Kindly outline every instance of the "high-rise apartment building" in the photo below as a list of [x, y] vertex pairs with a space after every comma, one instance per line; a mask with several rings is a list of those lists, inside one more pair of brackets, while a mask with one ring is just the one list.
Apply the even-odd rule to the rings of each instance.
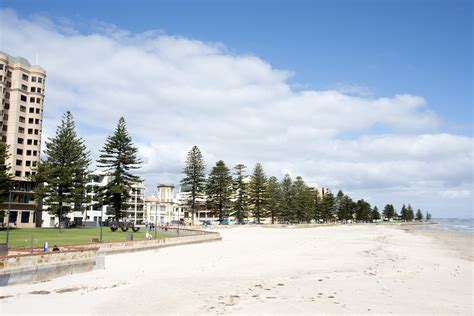
[[[10, 194], [10, 203], [6, 202], [0, 205], [0, 210], [7, 210], [10, 205], [10, 223], [19, 227], [34, 227], [36, 223], [36, 204], [33, 196], [34, 184], [29, 178], [35, 174], [36, 165], [39, 161], [42, 129], [43, 108], [46, 71], [37, 65], [33, 66], [23, 57], [13, 57], [0, 51], [0, 99], [1, 103], [0, 110], [0, 141], [9, 145], [8, 151], [10, 155], [6, 163], [11, 165], [11, 171], [15, 181]], [[6, 224], [8, 220], [5, 216], [2, 221], [0, 217], [0, 223]]]

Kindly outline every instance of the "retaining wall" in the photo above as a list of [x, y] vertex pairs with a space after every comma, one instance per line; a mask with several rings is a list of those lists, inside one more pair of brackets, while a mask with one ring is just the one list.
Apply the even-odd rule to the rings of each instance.
[[181, 245], [223, 240], [220, 234], [216, 232], [210, 232], [187, 230], [185, 231], [180, 229], [180, 235], [171, 237], [161, 238], [146, 240], [133, 241], [113, 242], [98, 244], [81, 245], [81, 247], [95, 247], [99, 246], [101, 251], [107, 255], [114, 254], [132, 252], [149, 250], [159, 248]]
[[29, 283], [47, 280], [69, 274], [91, 271], [97, 269], [103, 269], [105, 265], [104, 254], [97, 246], [84, 249], [77, 249], [64, 252], [51, 252], [40, 254], [27, 254], [12, 256], [4, 256], [0, 257], [0, 286], [3, 286], [22, 283]]
[[180, 245], [200, 243], [214, 241], [218, 241], [222, 239], [219, 233], [184, 229], [180, 229], [180, 235], [175, 237], [162, 238], [147, 240], [116, 242], [70, 246], [59, 252], [37, 253], [13, 255], [7, 256], [0, 256], [0, 286], [3, 286], [22, 283], [29, 283], [46, 280], [74, 273], [86, 272], [105, 268], [105, 255], [141, 251]]

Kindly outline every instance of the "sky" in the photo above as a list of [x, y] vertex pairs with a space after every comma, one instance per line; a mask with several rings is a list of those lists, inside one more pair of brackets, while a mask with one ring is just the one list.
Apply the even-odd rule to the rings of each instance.
[[267, 174], [282, 178], [285, 173], [336, 191], [341, 189], [356, 199], [363, 198], [380, 208], [389, 202], [400, 208], [403, 203], [431, 212], [435, 217], [473, 217], [472, 8], [471, 1], [119, 1], [2, 1], [0, 12], [0, 50], [12, 55], [25, 57], [34, 63], [38, 54], [40, 64], [47, 72], [43, 134], [45, 138], [53, 134], [62, 114], [72, 110], [80, 134], [86, 141], [94, 158], [121, 116], [125, 117], [130, 132], [145, 163], [139, 174], [145, 179], [148, 194], [154, 193], [157, 183], [179, 183], [187, 151], [195, 144], [202, 150], [208, 170], [221, 158], [231, 167], [238, 163], [245, 163], [250, 174], [256, 162], [262, 163]]

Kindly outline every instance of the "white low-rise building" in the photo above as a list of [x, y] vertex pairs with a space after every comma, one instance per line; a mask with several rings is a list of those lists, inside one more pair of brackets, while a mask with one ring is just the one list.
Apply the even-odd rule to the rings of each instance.
[[[100, 171], [93, 171], [88, 175], [87, 190], [87, 194], [91, 201], [80, 210], [71, 212], [66, 217], [66, 222], [72, 223], [73, 222], [80, 226], [98, 227], [101, 221], [105, 221], [113, 219], [114, 217], [111, 213], [110, 207], [105, 205], [101, 207], [98, 203], [97, 192], [100, 188], [105, 186], [113, 179]], [[141, 226], [145, 219], [145, 190], [144, 181], [139, 182], [134, 184], [130, 190], [130, 196], [127, 202], [129, 206], [126, 210], [126, 220], [133, 223]], [[43, 210], [41, 227], [53, 227], [58, 225], [59, 221], [58, 217], [50, 214], [46, 211]]]

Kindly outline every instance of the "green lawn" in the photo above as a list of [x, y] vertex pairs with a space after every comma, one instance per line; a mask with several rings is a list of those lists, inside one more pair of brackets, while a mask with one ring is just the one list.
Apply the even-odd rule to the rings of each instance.
[[[80, 228], [64, 229], [60, 232], [57, 228], [19, 228], [15, 229], [10, 229], [9, 240], [9, 248], [27, 248], [31, 247], [31, 241], [33, 238], [35, 247], [42, 247], [44, 242], [48, 241], [49, 247], [56, 245], [63, 245], [84, 244], [91, 243], [92, 238], [100, 238], [100, 228]], [[108, 227], [103, 227], [103, 242], [121, 241], [125, 241], [128, 234], [133, 234], [133, 240], [144, 240], [146, 229], [143, 228], [139, 231], [135, 233], [130, 229], [126, 232], [122, 232], [120, 229], [113, 233]], [[6, 230], [2, 230], [0, 233], [0, 243], [4, 243], [6, 240]], [[170, 235], [157, 232], [157, 237], [169, 237]], [[149, 232], [153, 237], [154, 235], [153, 231]]]

